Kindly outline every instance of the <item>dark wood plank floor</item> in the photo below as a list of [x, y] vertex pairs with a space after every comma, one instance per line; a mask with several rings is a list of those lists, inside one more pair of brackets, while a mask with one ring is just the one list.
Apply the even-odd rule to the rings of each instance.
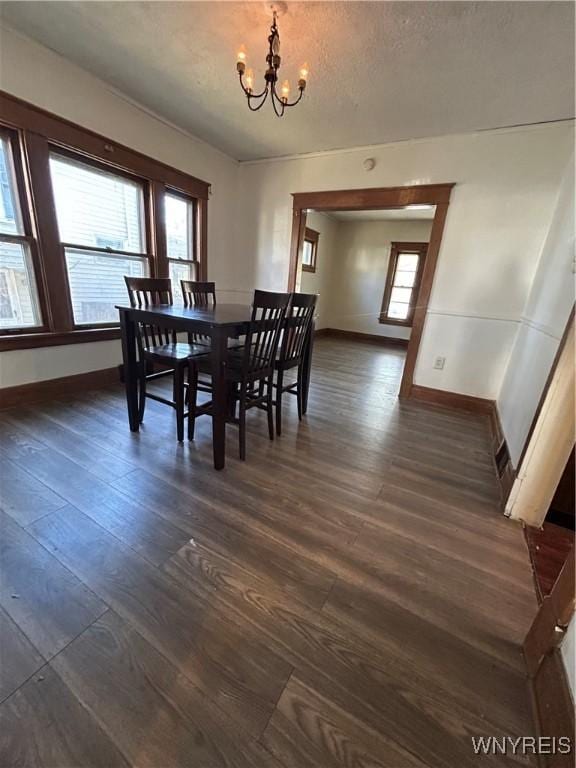
[[[403, 362], [403, 351], [337, 340], [317, 341], [308, 417], [298, 425], [295, 403], [287, 399], [282, 439], [268, 442], [264, 413], [249, 413], [248, 462], [237, 460], [237, 434], [229, 428], [227, 469], [219, 474], [212, 469], [210, 423], [200, 418], [194, 444], [177, 445], [172, 410], [150, 401], [141, 433], [129, 433], [122, 390], [117, 387], [0, 413], [2, 580], [0, 586], [1, 667], [0, 756], [1, 768], [121, 768], [217, 768], [221, 766], [443, 768], [477, 766], [470, 737], [477, 735], [523, 736], [534, 732], [520, 647], [537, 607], [522, 529], [501, 516], [485, 418], [396, 399]], [[523, 757], [482, 757], [483, 766], [525, 765]]]

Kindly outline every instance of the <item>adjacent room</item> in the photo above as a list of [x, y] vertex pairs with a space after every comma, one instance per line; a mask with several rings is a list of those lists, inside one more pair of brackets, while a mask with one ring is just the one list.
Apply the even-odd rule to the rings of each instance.
[[[386, 379], [381, 393], [393, 396], [399, 393], [406, 352], [410, 340], [419, 287], [422, 279], [435, 211], [434, 205], [413, 205], [400, 208], [357, 210], [307, 211], [296, 285], [297, 292], [318, 295], [315, 319], [315, 338], [329, 337], [338, 339], [337, 347], [343, 350], [362, 343], [371, 343], [370, 355], [379, 361]], [[383, 348], [379, 352], [373, 348], [377, 343]], [[441, 360], [435, 364], [442, 366]]]
[[575, 8], [573, 2], [344, 2], [0, 1], [0, 767], [5, 768], [350, 768], [472, 768], [479, 765], [566, 768], [574, 764], [575, 606], [574, 538]]

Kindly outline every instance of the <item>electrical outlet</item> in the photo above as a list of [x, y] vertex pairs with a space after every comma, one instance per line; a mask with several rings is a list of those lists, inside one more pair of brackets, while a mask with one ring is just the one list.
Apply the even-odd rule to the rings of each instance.
[[433, 368], [439, 370], [443, 370], [445, 363], [445, 357], [439, 357], [441, 356], [437, 357], [436, 356], [434, 363]]

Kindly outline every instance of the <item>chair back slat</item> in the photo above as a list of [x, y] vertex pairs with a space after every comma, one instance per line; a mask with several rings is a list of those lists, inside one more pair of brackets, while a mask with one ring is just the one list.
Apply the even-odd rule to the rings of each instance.
[[272, 372], [278, 348], [280, 333], [290, 298], [290, 294], [255, 291], [252, 307], [251, 319], [248, 331], [246, 335], [244, 350], [243, 369], [245, 375], [249, 376], [254, 374], [265, 375]]
[[300, 362], [302, 358], [309, 330], [313, 319], [317, 301], [317, 295], [293, 293], [291, 299], [284, 322], [279, 358], [282, 363], [293, 365]]
[[[131, 306], [136, 308], [147, 308], [152, 306], [173, 305], [173, 296], [170, 278], [142, 278], [125, 276], [125, 281]], [[147, 323], [139, 323], [139, 331], [140, 343], [146, 348], [165, 344], [176, 343], [176, 332]]]
[[212, 306], [216, 304], [215, 282], [181, 280], [181, 288], [185, 307], [199, 307], [197, 308]]
[[[186, 308], [208, 308], [216, 305], [216, 291], [214, 282], [181, 280], [181, 287], [184, 304]], [[188, 333], [189, 343], [209, 345], [211, 340], [210, 336], [197, 333]]]

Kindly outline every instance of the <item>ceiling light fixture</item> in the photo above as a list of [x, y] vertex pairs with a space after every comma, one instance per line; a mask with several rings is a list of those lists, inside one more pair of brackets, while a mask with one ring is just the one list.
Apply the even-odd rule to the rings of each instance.
[[270, 94], [272, 104], [275, 114], [279, 117], [283, 116], [286, 108], [295, 106], [302, 98], [307, 82], [309, 72], [307, 64], [302, 65], [299, 73], [298, 88], [299, 94], [293, 102], [289, 101], [290, 93], [290, 85], [288, 79], [282, 83], [279, 94], [277, 90], [278, 72], [281, 63], [280, 50], [280, 40], [277, 22], [277, 10], [273, 8], [273, 21], [268, 38], [269, 48], [266, 60], [268, 66], [265, 73], [265, 87], [260, 93], [254, 93], [254, 74], [252, 69], [246, 69], [246, 61], [247, 55], [244, 46], [240, 47], [237, 58], [237, 71], [239, 75], [240, 84], [247, 98], [248, 106], [251, 111], [258, 111], [264, 104]]

